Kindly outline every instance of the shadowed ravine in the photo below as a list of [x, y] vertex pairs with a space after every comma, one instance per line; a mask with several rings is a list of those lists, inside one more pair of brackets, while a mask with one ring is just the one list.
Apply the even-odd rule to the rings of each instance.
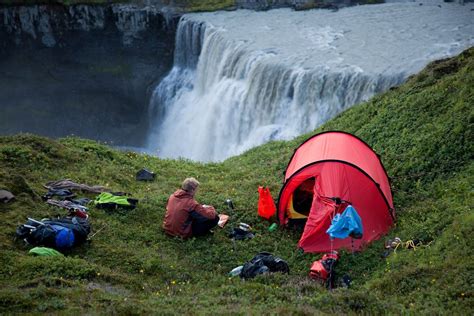
[[174, 39], [174, 21], [166, 19], [160, 11], [152, 8], [141, 8], [129, 5], [92, 6], [82, 5], [70, 6], [50, 5], [0, 7], [0, 135], [28, 132], [53, 137], [61, 137], [73, 134], [81, 137], [130, 146], [143, 146], [148, 127], [146, 111], [152, 91], [172, 66]]

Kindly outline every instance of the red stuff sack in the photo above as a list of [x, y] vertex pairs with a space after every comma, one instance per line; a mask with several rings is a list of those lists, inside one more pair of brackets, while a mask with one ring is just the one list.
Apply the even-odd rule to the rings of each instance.
[[272, 216], [274, 215], [276, 211], [276, 207], [274, 201], [268, 188], [263, 187], [259, 186], [258, 190], [259, 194], [258, 209], [258, 215], [268, 220]]
[[335, 278], [334, 267], [339, 259], [339, 255], [337, 251], [333, 251], [324, 255], [321, 259], [314, 262], [311, 266], [309, 276], [313, 279], [317, 280], [324, 284], [325, 283], [328, 288], [334, 288], [334, 276]]

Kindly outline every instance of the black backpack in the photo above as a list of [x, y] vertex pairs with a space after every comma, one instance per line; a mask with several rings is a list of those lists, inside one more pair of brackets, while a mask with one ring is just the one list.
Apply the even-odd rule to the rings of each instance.
[[283, 259], [274, 256], [270, 253], [266, 252], [261, 252], [248, 262], [244, 264], [244, 265], [240, 274], [240, 277], [245, 279], [252, 278], [260, 274], [271, 272], [276, 272], [289, 273], [289, 267], [287, 263]]

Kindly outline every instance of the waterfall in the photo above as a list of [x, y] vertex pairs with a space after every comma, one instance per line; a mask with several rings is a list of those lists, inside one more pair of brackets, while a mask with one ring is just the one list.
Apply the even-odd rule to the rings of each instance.
[[[189, 15], [182, 18], [178, 26], [176, 38], [175, 63], [171, 72], [156, 88], [150, 103], [149, 112], [152, 124], [148, 141], [149, 150], [163, 157], [182, 157], [200, 161], [219, 161], [271, 140], [289, 139], [306, 132], [313, 130], [345, 109], [402, 82], [414, 70], [407, 67], [388, 71], [368, 71], [352, 63], [339, 63], [337, 67], [331, 67], [331, 61], [318, 63], [308, 66], [308, 57], [282, 58], [281, 48], [250, 49], [251, 44], [244, 36], [230, 37], [228, 29]], [[319, 48], [329, 54], [335, 51], [334, 44], [345, 34], [330, 27], [323, 27], [316, 29], [302, 29], [306, 40], [316, 42]], [[373, 64], [380, 68], [386, 67], [375, 60]], [[313, 60], [320, 55], [312, 55]], [[432, 51], [430, 56], [437, 55]]]
[[223, 30], [184, 18], [178, 25], [175, 59], [175, 65], [169, 75], [162, 81], [153, 94], [150, 109], [150, 117], [157, 117], [149, 141], [149, 147], [158, 149], [158, 155], [165, 157], [182, 157], [202, 161], [218, 161], [274, 139], [289, 139], [315, 128], [350, 106], [367, 99], [374, 94], [385, 90], [403, 80], [403, 76], [373, 76], [365, 74], [359, 69], [352, 67], [333, 73], [326, 67], [307, 69], [300, 67], [293, 68], [273, 63], [273, 51], [247, 51], [244, 42], [237, 43], [226, 39]]

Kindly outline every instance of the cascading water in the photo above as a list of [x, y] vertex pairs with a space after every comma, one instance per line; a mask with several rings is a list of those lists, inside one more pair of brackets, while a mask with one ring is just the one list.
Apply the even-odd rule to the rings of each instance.
[[431, 60], [455, 54], [474, 43], [473, 13], [457, 4], [446, 4], [447, 10], [434, 5], [422, 6], [398, 3], [375, 6], [363, 6], [344, 9], [338, 12], [320, 11], [295, 12], [285, 9], [266, 12], [239, 11], [185, 15], [180, 22], [177, 30], [174, 68], [155, 90], [149, 109], [152, 125], [148, 143], [149, 149], [163, 157], [182, 157], [203, 161], [218, 161], [274, 139], [289, 139], [314, 129], [343, 110], [401, 82], [409, 75], [418, 71]]

